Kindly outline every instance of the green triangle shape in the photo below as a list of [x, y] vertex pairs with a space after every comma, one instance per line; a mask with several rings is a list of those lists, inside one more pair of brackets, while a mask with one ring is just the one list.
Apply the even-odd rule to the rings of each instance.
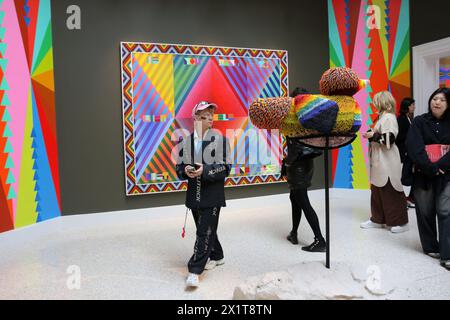
[[0, 43], [0, 53], [2, 53], [2, 56], [5, 56], [6, 48], [7, 48], [7, 44], [5, 43]]
[[8, 195], [7, 200], [11, 200], [16, 198], [16, 194], [13, 187], [11, 185]]
[[0, 59], [0, 65], [1, 69], [5, 72], [7, 67], [8, 61], [7, 59]]
[[6, 182], [6, 184], [11, 184], [16, 182], [13, 175], [12, 171], [9, 171], [8, 176]]
[[372, 61], [370, 60], [366, 60], [365, 63], [366, 67], [369, 68], [370, 68]]
[[6, 92], [5, 93], [3, 99], [1, 103], [2, 106], [10, 106], [10, 101], [8, 96]]
[[9, 139], [8, 139], [5, 146], [4, 151], [4, 153], [12, 153], [14, 152], [13, 149], [12, 145]]
[[5, 111], [3, 115], [2, 120], [4, 122], [10, 122], [12, 119], [8, 111], [8, 109], [5, 109]]
[[11, 138], [13, 136], [11, 131], [8, 125], [8, 123], [7, 123], [4, 130], [3, 137], [6, 138]]
[[331, 43], [330, 45], [330, 58], [332, 63], [336, 66], [342, 66], [342, 61], [340, 60], [338, 55], [333, 45]]
[[14, 164], [10, 155], [9, 154], [5, 165], [6, 170], [7, 169], [12, 169], [14, 168]]
[[[0, 90], [8, 90], [10, 89], [8, 84], [6, 80], [6, 77], [4, 77], [2, 82], [0, 86]], [[1, 52], [1, 47], [2, 43], [0, 43], [0, 50]]]

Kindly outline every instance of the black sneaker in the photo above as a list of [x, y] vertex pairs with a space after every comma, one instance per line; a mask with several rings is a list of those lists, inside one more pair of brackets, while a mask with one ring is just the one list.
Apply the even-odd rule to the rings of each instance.
[[292, 244], [297, 245], [298, 245], [298, 240], [297, 233], [291, 232], [290, 233], [287, 237], [287, 240], [291, 242]]
[[319, 239], [315, 238], [314, 242], [310, 245], [302, 248], [303, 251], [312, 252], [326, 252], [326, 243], [324, 239]]

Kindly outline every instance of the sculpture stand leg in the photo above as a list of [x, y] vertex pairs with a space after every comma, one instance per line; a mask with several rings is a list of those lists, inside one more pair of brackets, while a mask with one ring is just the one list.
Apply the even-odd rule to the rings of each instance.
[[329, 138], [327, 135], [326, 139], [325, 156], [325, 200], [326, 222], [326, 268], [330, 270], [330, 228], [329, 213], [330, 209], [329, 192]]

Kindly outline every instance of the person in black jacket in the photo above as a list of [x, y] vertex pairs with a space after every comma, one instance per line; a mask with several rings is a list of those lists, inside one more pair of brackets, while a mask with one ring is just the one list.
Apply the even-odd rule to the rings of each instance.
[[396, 139], [396, 143], [399, 149], [400, 153], [401, 162], [404, 163], [407, 156], [406, 140], [410, 126], [414, 118], [415, 106], [415, 100], [411, 98], [404, 98], [401, 103], [400, 110], [400, 114], [397, 119], [398, 124], [399, 128], [399, 132]]
[[189, 275], [186, 280], [187, 287], [199, 287], [199, 276], [205, 270], [210, 270], [216, 266], [224, 264], [224, 256], [222, 247], [217, 236], [218, 222], [221, 208], [226, 206], [224, 187], [225, 178], [230, 174], [231, 166], [227, 157], [229, 153], [229, 146], [227, 140], [219, 131], [212, 129], [214, 115], [217, 105], [207, 102], [201, 102], [194, 107], [192, 114], [195, 121], [194, 132], [183, 142], [180, 154], [180, 163], [175, 167], [180, 180], [188, 180], [188, 187], [186, 195], [186, 205], [192, 212], [197, 231], [194, 253], [188, 264]]
[[[310, 252], [326, 252], [326, 243], [321, 231], [318, 217], [310, 203], [307, 190], [311, 185], [314, 169], [313, 157], [318, 156], [322, 153], [312, 148], [307, 147], [301, 144], [300, 140], [293, 138], [287, 138], [287, 147], [288, 149], [286, 158], [283, 160], [282, 175], [287, 177], [287, 181], [290, 189], [290, 197], [292, 209], [292, 221], [293, 227], [286, 239], [296, 246], [299, 243], [297, 234], [303, 210], [307, 220], [313, 231], [315, 238], [312, 244], [301, 249]], [[308, 90], [301, 88], [296, 88], [290, 97], [294, 97], [300, 94], [307, 94]]]
[[[399, 131], [396, 141], [400, 154], [401, 161], [405, 166], [405, 162], [408, 161], [407, 155], [406, 140], [409, 130], [411, 124], [414, 118], [415, 106], [415, 99], [408, 97], [402, 100], [400, 108], [400, 114], [397, 119]], [[407, 198], [407, 204], [409, 208], [415, 208], [415, 202], [413, 196], [413, 189], [411, 188], [409, 196]]]
[[[414, 119], [407, 138], [408, 155], [414, 164], [414, 176], [413, 185], [419, 233], [422, 246], [424, 253], [434, 258], [441, 259], [441, 265], [450, 270], [450, 147], [450, 112], [448, 104], [450, 97], [450, 90], [446, 88], [440, 88], [433, 93], [429, 100], [429, 112]], [[436, 227], [436, 215], [437, 217], [438, 231]]]

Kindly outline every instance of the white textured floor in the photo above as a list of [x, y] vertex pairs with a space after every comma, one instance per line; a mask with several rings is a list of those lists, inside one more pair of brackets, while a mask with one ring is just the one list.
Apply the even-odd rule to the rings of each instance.
[[[302, 252], [299, 246], [293, 246], [284, 239], [291, 227], [290, 206], [288, 194], [258, 198], [229, 201], [221, 216], [219, 234], [226, 256], [226, 264], [201, 276], [201, 288], [192, 292], [184, 291], [184, 279], [187, 273], [186, 263], [192, 254], [195, 230], [193, 220], [189, 218], [186, 239], [181, 239], [181, 231], [184, 221], [184, 206], [179, 206], [122, 212], [66, 217], [0, 235], [0, 299], [231, 299], [235, 287], [249, 277], [272, 271], [278, 271], [304, 261], [325, 261], [325, 255]], [[450, 299], [450, 272], [441, 267], [438, 261], [421, 254], [414, 209], [409, 211], [411, 231], [395, 235], [385, 230], [361, 230], [358, 225], [369, 217], [369, 191], [331, 190], [331, 263], [339, 261], [350, 265], [379, 266], [382, 278], [396, 279], [397, 287], [391, 297], [397, 299]], [[318, 213], [324, 232], [324, 191], [312, 191], [309, 196]], [[67, 285], [70, 276], [67, 272], [69, 266], [79, 266], [81, 274], [81, 289], [70, 290]], [[301, 245], [310, 243], [314, 237], [304, 217], [299, 232]]]

